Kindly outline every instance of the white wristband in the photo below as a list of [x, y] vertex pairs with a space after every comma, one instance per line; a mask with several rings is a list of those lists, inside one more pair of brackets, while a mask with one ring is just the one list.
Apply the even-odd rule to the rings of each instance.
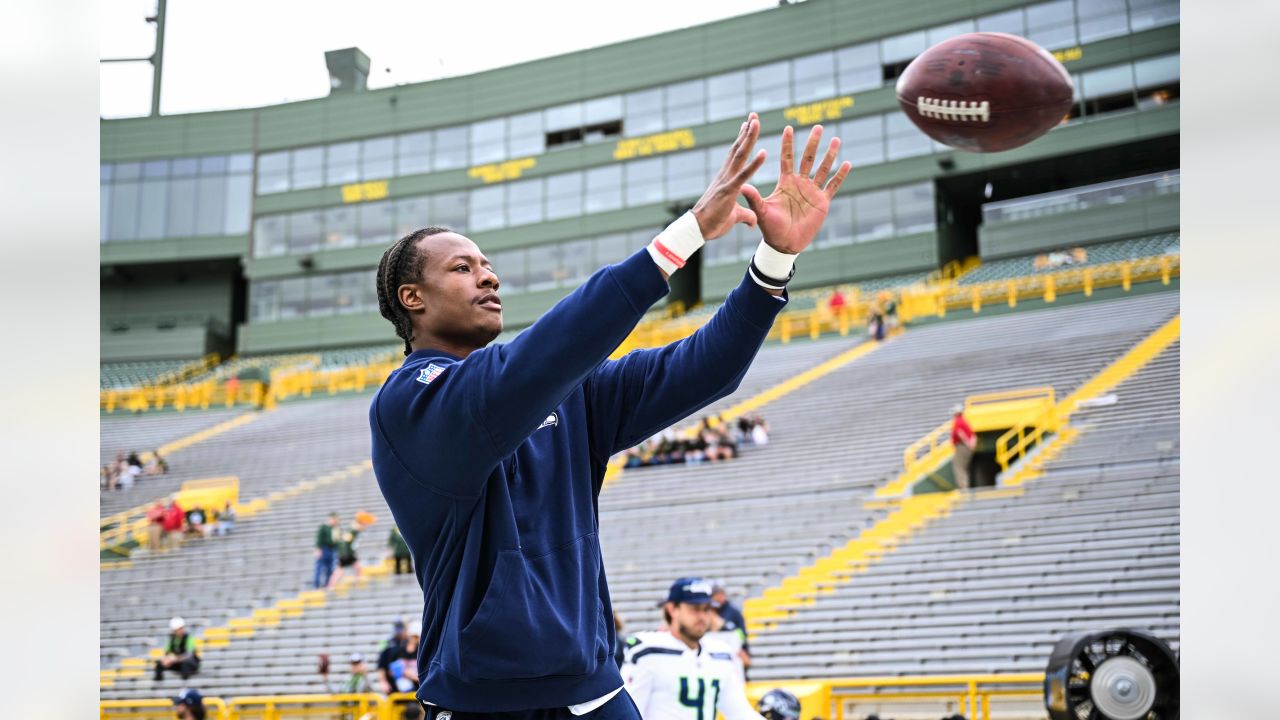
[[[755, 252], [752, 263], [759, 271], [770, 278], [787, 281], [792, 273], [797, 255], [780, 252], [771, 247], [762, 239]], [[764, 282], [752, 272], [752, 277], [758, 284], [773, 289], [781, 289], [778, 287]]]
[[695, 216], [689, 211], [665, 228], [646, 248], [656, 264], [669, 276], [684, 265], [688, 258], [705, 244]]

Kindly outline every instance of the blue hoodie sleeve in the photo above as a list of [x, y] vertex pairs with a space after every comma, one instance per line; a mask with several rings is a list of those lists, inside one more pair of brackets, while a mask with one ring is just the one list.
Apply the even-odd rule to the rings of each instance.
[[741, 284], [732, 291], [708, 323], [687, 338], [658, 349], [633, 351], [617, 361], [602, 362], [587, 383], [587, 399], [591, 425], [592, 451], [601, 462], [736, 390], [780, 311], [786, 306], [786, 295], [774, 297], [745, 275]]
[[378, 425], [407, 472], [420, 482], [453, 497], [475, 497], [496, 464], [511, 454], [568, 395], [621, 343], [651, 306], [668, 292], [668, 284], [646, 250], [641, 250], [619, 264], [602, 268], [510, 343], [490, 345], [461, 360], [434, 359], [439, 371], [419, 380], [415, 370], [393, 372], [374, 402]]

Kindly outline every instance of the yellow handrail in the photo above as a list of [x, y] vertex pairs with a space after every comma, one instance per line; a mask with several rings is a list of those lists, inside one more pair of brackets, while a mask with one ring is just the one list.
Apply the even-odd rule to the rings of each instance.
[[265, 386], [257, 380], [237, 381], [228, 387], [227, 381], [210, 379], [199, 383], [153, 386], [120, 390], [105, 390], [100, 392], [100, 410], [109, 413], [121, 410], [133, 412], [171, 408], [178, 411], [195, 408], [206, 409], [213, 407], [233, 407], [237, 405], [261, 406], [265, 392]]

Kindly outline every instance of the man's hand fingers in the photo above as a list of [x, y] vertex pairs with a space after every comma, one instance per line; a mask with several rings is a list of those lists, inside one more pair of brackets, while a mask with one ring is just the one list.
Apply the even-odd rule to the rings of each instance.
[[800, 167], [798, 173], [802, 177], [808, 178], [811, 173], [818, 149], [823, 129], [821, 125], [816, 125], [811, 128], [802, 156]]
[[758, 222], [760, 217], [762, 217], [765, 211], [764, 201], [758, 189], [748, 183], [742, 185], [740, 192], [743, 196], [754, 213]]
[[838, 137], [834, 137], [829, 144], [827, 152], [814, 177], [814, 182], [821, 188], [825, 182], [837, 155], [841, 142]]
[[735, 174], [730, 183], [734, 188], [736, 195], [737, 186], [745, 182], [762, 166], [766, 158], [766, 150], [760, 149], [752, 161]]
[[780, 176], [786, 176], [793, 173], [795, 167], [794, 163], [793, 142], [794, 131], [791, 126], [787, 126], [783, 131], [781, 145], [781, 159]]
[[846, 161], [841, 164], [839, 169], [835, 175], [826, 186], [825, 191], [828, 198], [833, 198], [838, 191], [841, 185], [850, 171], [851, 167], [851, 163]]
[[734, 223], [743, 223], [752, 228], [755, 228], [757, 224], [757, 217], [754, 211], [740, 206], [735, 206], [734, 213]]
[[758, 116], [752, 112], [746, 121], [741, 125], [739, 134], [731, 147], [726, 164], [730, 170], [737, 170], [748, 156], [758, 136], [759, 128]]

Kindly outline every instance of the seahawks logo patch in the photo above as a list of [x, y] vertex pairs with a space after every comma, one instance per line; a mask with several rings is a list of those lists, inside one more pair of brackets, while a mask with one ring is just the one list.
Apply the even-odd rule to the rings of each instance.
[[558, 413], [552, 412], [541, 424], [538, 429], [550, 426], [558, 426]]

